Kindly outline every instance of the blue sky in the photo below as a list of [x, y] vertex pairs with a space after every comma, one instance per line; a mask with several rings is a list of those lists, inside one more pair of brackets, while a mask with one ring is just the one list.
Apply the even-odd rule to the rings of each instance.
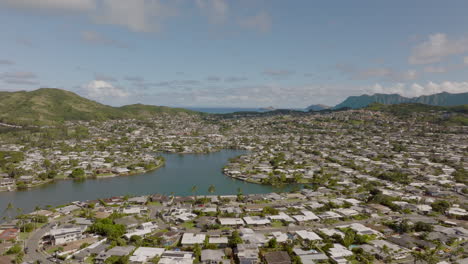
[[69, 90], [91, 99], [111, 105], [138, 103], [173, 106], [236, 107], [305, 107], [311, 104], [336, 104], [351, 95], [382, 93], [397, 93], [407, 96], [415, 96], [440, 92], [468, 92], [468, 30], [467, 1], [397, 0], [392, 1], [358, 0], [351, 1], [269, 0], [84, 0], [0, 0], [0, 90], [32, 90], [42, 87], [55, 87]]

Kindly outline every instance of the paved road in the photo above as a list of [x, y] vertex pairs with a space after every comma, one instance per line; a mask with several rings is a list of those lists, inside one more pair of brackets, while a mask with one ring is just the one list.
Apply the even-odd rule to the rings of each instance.
[[50, 264], [54, 263], [50, 255], [40, 249], [39, 244], [41, 239], [46, 233], [50, 231], [52, 225], [56, 223], [63, 223], [71, 219], [73, 216], [67, 216], [63, 218], [58, 220], [52, 221], [50, 223], [35, 231], [30, 236], [25, 243], [25, 247], [28, 248], [28, 252], [25, 256], [24, 261], [35, 261], [39, 260], [42, 264]]

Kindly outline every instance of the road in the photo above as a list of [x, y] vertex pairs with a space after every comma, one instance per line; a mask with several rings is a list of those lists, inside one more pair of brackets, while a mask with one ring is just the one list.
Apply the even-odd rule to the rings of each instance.
[[34, 231], [25, 242], [25, 247], [29, 251], [25, 254], [24, 261], [39, 261], [43, 264], [50, 264], [54, 263], [52, 257], [45, 252], [39, 247], [39, 243], [44, 235], [50, 231], [52, 226], [56, 223], [65, 223], [73, 217], [71, 216], [66, 216], [66, 217], [56, 220], [51, 221], [49, 224], [45, 225], [41, 228]]

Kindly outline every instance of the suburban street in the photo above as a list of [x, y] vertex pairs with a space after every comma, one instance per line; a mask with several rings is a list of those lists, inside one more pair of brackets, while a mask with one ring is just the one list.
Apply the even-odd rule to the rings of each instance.
[[35, 230], [25, 242], [25, 246], [28, 250], [25, 256], [24, 261], [40, 261], [40, 263], [55, 263], [51, 259], [51, 257], [39, 247], [39, 243], [42, 237], [51, 230], [51, 228], [54, 224], [59, 223], [59, 224], [67, 222], [72, 216], [66, 216], [66, 217], [56, 220], [51, 221], [51, 222], [39, 229]]

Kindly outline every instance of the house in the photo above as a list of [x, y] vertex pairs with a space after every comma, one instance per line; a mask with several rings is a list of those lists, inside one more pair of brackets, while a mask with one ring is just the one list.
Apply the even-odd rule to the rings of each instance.
[[271, 215], [266, 217], [272, 221], [279, 221], [290, 222], [294, 222], [295, 220], [288, 215], [283, 212], [279, 212], [278, 215]]
[[258, 259], [259, 249], [257, 245], [253, 244], [238, 244], [235, 250], [235, 253], [238, 259], [240, 264], [254, 264], [258, 263]]
[[105, 252], [102, 252], [95, 257], [95, 263], [102, 264], [100, 263], [105, 263], [105, 260], [112, 256], [116, 256], [121, 257], [129, 255], [135, 248], [134, 246], [116, 246]]
[[105, 249], [109, 247], [109, 246], [110, 245], [105, 243], [107, 239], [103, 239], [99, 241], [94, 243], [87, 247], [78, 251], [73, 254], [74, 259], [78, 260], [79, 261], [84, 262], [85, 259], [92, 254], [98, 254], [105, 251]]
[[255, 245], [261, 246], [265, 244], [268, 241], [264, 234], [255, 232], [255, 231], [249, 228], [241, 228], [240, 231], [241, 237], [244, 242], [251, 244], [257, 244]]
[[207, 264], [217, 264], [224, 261], [223, 260], [224, 255], [225, 257], [224, 250], [220, 249], [214, 250], [206, 249], [201, 251], [201, 262]]
[[363, 225], [359, 223], [351, 223], [353, 224], [338, 226], [338, 228], [349, 228], [355, 231], [357, 234], [362, 235], [372, 235], [381, 236], [383, 235], [379, 232]]
[[299, 231], [295, 231], [296, 235], [301, 239], [307, 241], [322, 240], [322, 238], [315, 233], [311, 231], [301, 230]]
[[11, 188], [15, 186], [16, 182], [14, 179], [5, 178], [1, 178], [0, 181], [0, 188]]
[[335, 229], [323, 228], [319, 229], [320, 232], [330, 237], [334, 236], [332, 235], [337, 235], [343, 238], [345, 236], [344, 233]]
[[240, 218], [218, 218], [219, 223], [224, 226], [242, 226], [244, 225], [244, 221]]
[[143, 214], [148, 212], [148, 209], [145, 207], [131, 206], [133, 207], [127, 207], [122, 209], [122, 213], [127, 214]]
[[356, 210], [348, 208], [337, 208], [339, 209], [335, 209], [335, 211], [345, 217], [350, 217], [354, 216], [359, 215], [359, 211], [358, 213]]
[[204, 243], [206, 236], [205, 234], [204, 234], [185, 233], [184, 233], [182, 237], [181, 244], [184, 246], [193, 246], [196, 244], [202, 245]]
[[150, 260], [158, 256], [160, 256], [164, 253], [165, 249], [163, 248], [142, 247], [139, 247], [138, 249], [133, 252], [132, 256], [130, 256], [129, 260], [133, 263], [145, 263]]
[[457, 207], [451, 207], [447, 210], [446, 214], [450, 216], [457, 217], [464, 217], [468, 216], [468, 212], [465, 209]]
[[287, 234], [285, 233], [279, 232], [280, 231], [276, 232], [272, 232], [271, 235], [271, 236], [276, 239], [277, 242], [281, 243], [286, 242], [289, 238]]
[[87, 226], [92, 225], [93, 222], [90, 220], [85, 218], [77, 217], [78, 218], [74, 218], [73, 221], [76, 225]]
[[388, 250], [391, 255], [393, 259], [398, 260], [403, 259], [409, 256], [410, 251], [395, 244], [389, 242], [385, 240], [373, 240], [369, 242], [369, 243], [375, 247], [383, 251], [384, 248], [388, 249]]
[[342, 218], [343, 217], [339, 214], [335, 212], [331, 211], [327, 211], [319, 215], [320, 219], [324, 220], [328, 220], [329, 219], [334, 220]]
[[138, 197], [133, 197], [128, 199], [128, 202], [142, 205], [144, 204], [148, 201], [148, 197], [146, 196], [140, 196]]
[[70, 205], [60, 208], [58, 208], [57, 211], [58, 212], [62, 214], [70, 214], [72, 211], [80, 209], [80, 207], [75, 205]]
[[11, 228], [3, 230], [0, 234], [0, 240], [16, 240], [17, 237], [20, 232], [20, 230], [16, 228]]
[[50, 242], [53, 245], [59, 245], [67, 243], [81, 239], [84, 229], [83, 227], [70, 227], [66, 228], [62, 228], [54, 229], [50, 230], [49, 234]]
[[243, 219], [247, 225], [252, 225], [257, 226], [262, 225], [266, 225], [271, 223], [270, 220], [266, 219], [267, 218], [262, 218], [258, 216], [247, 216], [249, 217], [244, 217]]
[[338, 264], [344, 264], [348, 263], [348, 260], [345, 258], [353, 255], [353, 252], [349, 250], [345, 247], [340, 244], [338, 244], [334, 243], [332, 248], [330, 248], [328, 253], [329, 253], [330, 258]]
[[218, 235], [210, 235], [209, 238], [208, 243], [211, 244], [217, 245], [219, 247], [223, 247], [227, 246], [228, 242], [228, 239], [229, 238]]
[[319, 216], [318, 218], [313, 212], [307, 210], [303, 210], [301, 211], [302, 215], [297, 215], [291, 216], [298, 222], [303, 222], [319, 220]]
[[290, 264], [291, 262], [291, 260], [289, 254], [285, 251], [272, 251], [274, 252], [269, 252], [265, 253], [264, 258], [266, 263], [269, 264]]
[[193, 253], [188, 251], [174, 251], [166, 250], [161, 256], [161, 257], [158, 263], [161, 264], [192, 264], [194, 259]]
[[124, 216], [126, 217], [118, 218], [114, 220], [115, 224], [118, 224], [123, 225], [128, 229], [136, 228], [139, 225], [140, 221], [133, 216]]
[[312, 249], [310, 250], [303, 250], [299, 248], [294, 248], [293, 251], [300, 258], [302, 263], [305, 264], [314, 264], [319, 261], [324, 261], [328, 260], [328, 256], [325, 254]]

